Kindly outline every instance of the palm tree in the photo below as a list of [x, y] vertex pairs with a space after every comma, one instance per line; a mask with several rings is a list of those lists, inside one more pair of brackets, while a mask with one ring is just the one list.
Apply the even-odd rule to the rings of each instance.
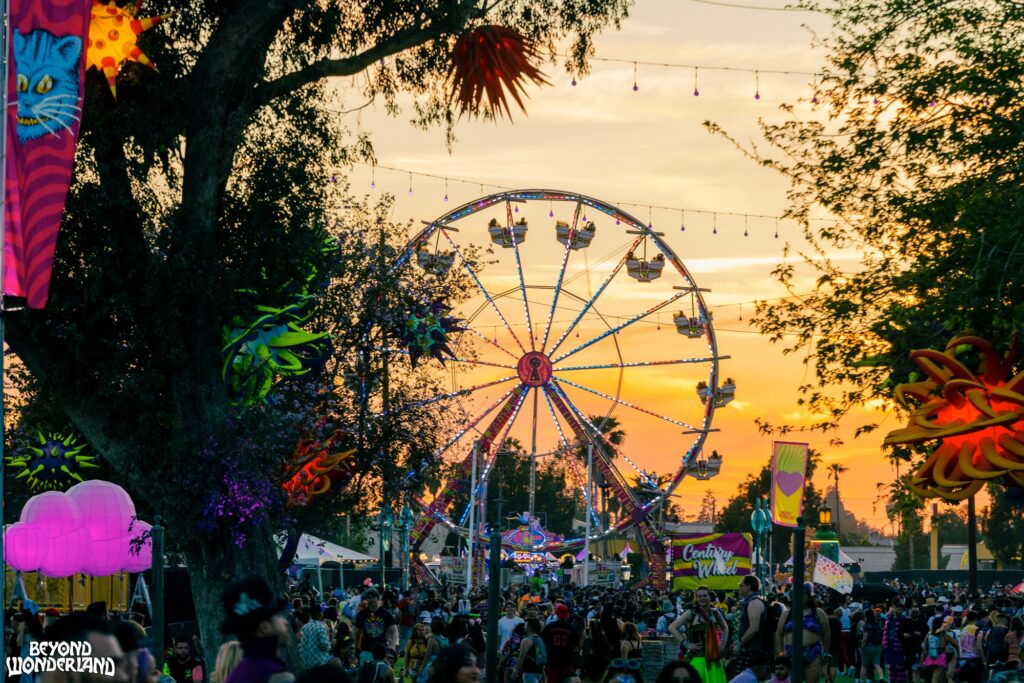
[[835, 523], [837, 540], [839, 538], [840, 524], [839, 489], [839, 475], [849, 469], [838, 463], [830, 464], [828, 468], [831, 477], [834, 481], [835, 495]]

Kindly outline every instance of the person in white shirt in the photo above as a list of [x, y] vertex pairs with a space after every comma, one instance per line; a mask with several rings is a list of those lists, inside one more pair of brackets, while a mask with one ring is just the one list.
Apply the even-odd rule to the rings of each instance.
[[500, 651], [511, 637], [517, 625], [526, 623], [517, 613], [516, 606], [513, 602], [506, 605], [506, 612], [504, 616], [498, 620], [498, 632], [500, 640], [498, 650]]

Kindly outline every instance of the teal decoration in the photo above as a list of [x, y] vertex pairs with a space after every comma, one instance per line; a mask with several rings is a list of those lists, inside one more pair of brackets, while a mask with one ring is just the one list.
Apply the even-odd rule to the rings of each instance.
[[65, 489], [72, 484], [84, 481], [81, 475], [83, 470], [99, 468], [94, 462], [95, 456], [85, 454], [86, 444], [78, 442], [77, 437], [55, 433], [45, 434], [37, 432], [38, 445], [32, 445], [27, 448], [28, 454], [5, 457], [6, 464], [14, 471], [20, 470], [15, 479], [24, 479], [33, 492]]
[[282, 308], [256, 305], [252, 317], [235, 316], [223, 330], [223, 354], [222, 379], [228, 388], [232, 404], [247, 406], [266, 400], [278, 377], [285, 379], [307, 378], [319, 373], [331, 355], [333, 347], [329, 334], [307, 332], [301, 327], [312, 317], [315, 298], [309, 295], [295, 296], [295, 302]]
[[434, 358], [443, 364], [446, 356], [455, 357], [449, 346], [449, 335], [464, 330], [459, 325], [460, 320], [446, 315], [451, 309], [439, 298], [428, 305], [415, 307], [408, 315], [398, 336], [409, 355], [411, 365], [415, 368], [420, 358], [425, 356]]

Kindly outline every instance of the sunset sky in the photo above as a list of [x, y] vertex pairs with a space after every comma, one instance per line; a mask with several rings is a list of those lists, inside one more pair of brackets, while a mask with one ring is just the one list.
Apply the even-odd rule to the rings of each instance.
[[[346, 117], [346, 123], [371, 132], [380, 166], [450, 178], [449, 182], [417, 176], [406, 173], [377, 168], [374, 172], [360, 165], [350, 177], [355, 194], [389, 192], [396, 196], [395, 222], [431, 220], [468, 201], [503, 188], [543, 188], [578, 192], [619, 206], [661, 232], [702, 288], [712, 312], [722, 361], [721, 376], [737, 379], [737, 401], [717, 412], [705, 450], [716, 449], [726, 457], [721, 474], [709, 484], [723, 505], [739, 483], [769, 460], [772, 439], [758, 434], [753, 418], [803, 425], [815, 419], [797, 405], [796, 386], [811, 379], [799, 356], [787, 356], [747, 326], [755, 300], [786, 295], [769, 275], [787, 243], [798, 251], [805, 245], [795, 224], [783, 221], [775, 240], [775, 220], [704, 214], [696, 211], [778, 216], [786, 209], [784, 178], [747, 160], [730, 142], [707, 133], [701, 122], [717, 122], [743, 143], [759, 143], [757, 119], [782, 120], [779, 104], [793, 103], [796, 117], [811, 117], [812, 76], [699, 70], [695, 98], [693, 69], [638, 65], [635, 92], [633, 64], [595, 61], [592, 73], [571, 86], [571, 75], [549, 64], [545, 70], [553, 86], [531, 89], [526, 116], [516, 112], [514, 122], [459, 122], [456, 143], [449, 154], [442, 130], [420, 131], [408, 124], [409, 113], [395, 118], [371, 107]], [[635, 61], [804, 72], [819, 71], [824, 52], [810, 46], [812, 32], [829, 33], [827, 18], [807, 12], [754, 10], [711, 5], [695, 0], [638, 0], [620, 32], [610, 30], [596, 40], [597, 57]], [[825, 465], [838, 461], [850, 469], [841, 481], [845, 504], [875, 527], [889, 527], [875, 487], [895, 475], [879, 449], [883, 435], [898, 422], [891, 416], [876, 433], [853, 441], [851, 432], [864, 419], [879, 419], [860, 412], [848, 420], [843, 448], [828, 447], [828, 437], [813, 432], [791, 435], [788, 440], [805, 440], [823, 453]], [[700, 420], [700, 404], [693, 389], [702, 372], [697, 366], [677, 365], [624, 373], [621, 398], [688, 424]], [[546, 320], [550, 294], [564, 252], [553, 236], [555, 219], [570, 220], [572, 205], [523, 207], [531, 230], [521, 252], [534, 322]], [[627, 430], [626, 453], [645, 469], [667, 472], [675, 467], [690, 441], [673, 424], [621, 407], [614, 413]], [[706, 354], [706, 344], [675, 334], [670, 312], [690, 307], [688, 297], [618, 336], [624, 362], [686, 358]], [[586, 254], [572, 252], [565, 290], [586, 300], [618, 259], [600, 260], [630, 240], [608, 220]], [[671, 294], [678, 277], [644, 285], [628, 279], [620, 272], [598, 306], [607, 316], [632, 316]], [[496, 249], [497, 264], [480, 277], [500, 289], [516, 289], [498, 303], [516, 329], [526, 326], [512, 251]], [[677, 501], [690, 513], [697, 511], [707, 485], [689, 480], [680, 487]], [[552, 447], [558, 438], [541, 397], [538, 433], [539, 451]], [[490, 308], [485, 308], [474, 323], [486, 334], [496, 333], [504, 345], [512, 345]], [[486, 245], [486, 216], [466, 222], [458, 239]], [[609, 340], [577, 355], [585, 363], [609, 363], [615, 351]], [[597, 391], [613, 392], [616, 378], [608, 371], [579, 371]], [[568, 295], [556, 315], [552, 334], [559, 334], [581, 304]], [[482, 367], [456, 381], [498, 379], [515, 371]], [[587, 316], [579, 339], [569, 338], [563, 351], [600, 332], [600, 321]], [[361, 104], [358, 93], [338, 84], [346, 109]], [[809, 291], [815, 280], [809, 269], [799, 269], [800, 291]], [[858, 253], [836, 255], [856, 269]], [[592, 404], [580, 394], [580, 408], [596, 410], [599, 398]], [[529, 419], [520, 418], [525, 432], [516, 437], [529, 440]], [[758, 5], [782, 7], [782, 0], [762, 0]], [[458, 313], [468, 315], [481, 301], [475, 301]], [[827, 485], [823, 471], [815, 482]], [[513, 387], [507, 383], [492, 398]]]

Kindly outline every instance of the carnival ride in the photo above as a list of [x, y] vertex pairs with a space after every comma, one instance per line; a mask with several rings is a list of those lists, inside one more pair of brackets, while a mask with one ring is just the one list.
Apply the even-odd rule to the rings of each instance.
[[[693, 276], [659, 232], [614, 205], [579, 194], [547, 190], [500, 191], [470, 202], [426, 224], [398, 257], [398, 264], [411, 259], [429, 275], [442, 279], [458, 268], [467, 276], [476, 295], [452, 312], [461, 326], [449, 341], [450, 391], [418, 403], [452, 402], [461, 421], [453, 425], [434, 457], [456, 464], [456, 474], [433, 495], [416, 500], [423, 512], [411, 531], [411, 557], [421, 580], [431, 578], [419, 558], [420, 547], [437, 524], [479, 542], [484, 536], [488, 481], [505, 443], [521, 443], [535, 475], [538, 457], [562, 456], [593, 523], [590, 542], [636, 526], [655, 582], [665, 575], [665, 555], [656, 513], [686, 476], [707, 479], [722, 466], [717, 451], [711, 460], [701, 455], [715, 412], [735, 395], [735, 382], [719, 383], [719, 355], [710, 311]], [[590, 450], [594, 469], [620, 505], [617, 521], [603, 527], [595, 507], [582, 453]], [[504, 549], [558, 554], [580, 546], [585, 538], [543, 537], [521, 545], [505, 533]], [[612, 413], [628, 434], [628, 448], [616, 446], [602, 430]], [[453, 510], [455, 498], [474, 500], [482, 513], [473, 520], [473, 502]], [[627, 481], [626, 470], [634, 471], [637, 484]], [[661, 318], [677, 308], [670, 325]], [[670, 471], [667, 479], [652, 473]], [[531, 488], [531, 518], [535, 491]]]

